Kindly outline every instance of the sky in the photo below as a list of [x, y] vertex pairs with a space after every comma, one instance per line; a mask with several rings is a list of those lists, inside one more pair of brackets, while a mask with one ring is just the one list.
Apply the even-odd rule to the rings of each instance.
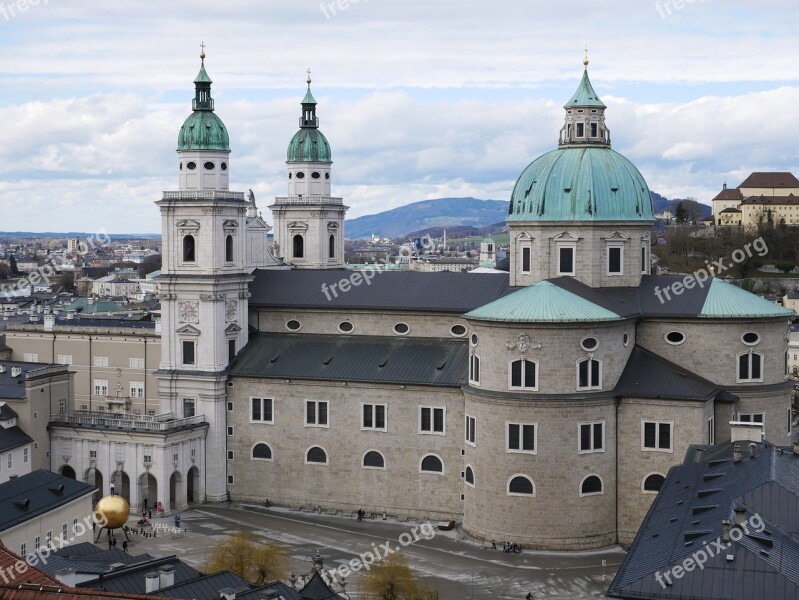
[[166, 1], [0, 0], [0, 231], [160, 232], [160, 215], [153, 202], [178, 185], [177, 134], [190, 111], [203, 41], [216, 109], [231, 135], [231, 189], [253, 190], [268, 222], [271, 199], [287, 193], [286, 148], [298, 125], [307, 69], [311, 69], [321, 128], [332, 145], [334, 195], [344, 197], [351, 218], [430, 198], [461, 197], [508, 200], [518, 174], [536, 157], [556, 147], [564, 105], [579, 84], [585, 47], [589, 49], [591, 81], [604, 103], [614, 148], [638, 166], [652, 190], [671, 198], [693, 197], [708, 204], [725, 182], [735, 187], [753, 170], [799, 171], [799, 157], [794, 134], [799, 131], [798, 4], [795, 0], [758, 2], [731, 0], [476, 1], [472, 0], [172, 0]]

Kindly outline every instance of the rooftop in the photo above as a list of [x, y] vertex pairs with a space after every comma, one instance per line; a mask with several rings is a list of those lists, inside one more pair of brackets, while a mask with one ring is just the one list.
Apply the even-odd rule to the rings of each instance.
[[53, 365], [45, 363], [37, 363], [13, 361], [0, 361], [0, 398], [7, 399], [24, 399], [26, 394], [25, 383], [28, 375], [54, 367], [67, 368], [60, 365]]
[[799, 181], [791, 172], [752, 172], [737, 188], [799, 188]]

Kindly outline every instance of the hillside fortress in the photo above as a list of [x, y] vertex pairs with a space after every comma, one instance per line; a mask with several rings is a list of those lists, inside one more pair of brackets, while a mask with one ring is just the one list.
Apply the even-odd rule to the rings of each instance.
[[[332, 147], [321, 131], [309, 75], [297, 132], [287, 148], [287, 195], [273, 202], [274, 244], [252, 196], [229, 190], [231, 163], [229, 133], [215, 109], [204, 61], [195, 82], [193, 109], [180, 131], [176, 169], [179, 185], [156, 202], [162, 216], [161, 332], [149, 333], [151, 348], [160, 346], [160, 363], [147, 371], [157, 383], [158, 410], [144, 415], [140, 398], [112, 406], [101, 389], [50, 420], [51, 469], [97, 483], [106, 494], [110, 483], [124, 476], [129, 484], [115, 487], [136, 507], [162, 502], [166, 513], [192, 502], [236, 501], [319, 507], [348, 513], [360, 508], [390, 515], [462, 520], [465, 532], [479, 539], [512, 540], [528, 548], [574, 550], [630, 543], [670, 467], [680, 464], [690, 444], [725, 442], [731, 420], [762, 422], [770, 440], [790, 435], [790, 384], [785, 377], [786, 331], [793, 313], [716, 278], [690, 286], [683, 277], [650, 275], [650, 231], [654, 218], [648, 185], [633, 163], [612, 149], [605, 108], [589, 80], [587, 60], [578, 88], [567, 104], [556, 148], [533, 161], [520, 175], [509, 202], [510, 262], [509, 273], [384, 272], [359, 285], [340, 285], [356, 276], [343, 268], [345, 203], [332, 195]], [[45, 358], [70, 336], [81, 337], [81, 324], [57, 321], [45, 343], [32, 325], [8, 333], [15, 356], [40, 343]], [[140, 347], [122, 325], [102, 342], [120, 349], [120, 369]], [[664, 302], [657, 290], [683, 288]], [[333, 284], [344, 293], [324, 294]]]

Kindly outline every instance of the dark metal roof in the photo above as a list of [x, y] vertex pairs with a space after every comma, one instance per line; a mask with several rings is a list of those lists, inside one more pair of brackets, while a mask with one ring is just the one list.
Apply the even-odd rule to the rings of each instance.
[[[250, 588], [249, 583], [245, 580], [231, 571], [223, 571], [218, 573], [203, 575], [167, 588], [162, 588], [152, 594], [159, 597], [182, 598], [197, 600], [217, 600], [220, 596], [220, 590], [227, 588], [238, 590]], [[139, 574], [140, 579], [144, 582], [143, 574]]]
[[8, 404], [4, 403], [0, 406], [0, 420], [8, 420], [17, 417], [18, 415]]
[[4, 428], [0, 427], [0, 453], [33, 443], [34, 440], [18, 426], [12, 426], [14, 427]]
[[[174, 567], [174, 581], [176, 586], [199, 578], [202, 574], [197, 570], [173, 556], [159, 558], [126, 566], [104, 574], [102, 580], [98, 578], [76, 584], [80, 588], [102, 589], [112, 592], [121, 592], [141, 594], [146, 594], [146, 574], [152, 572], [158, 572], [158, 569], [167, 566]], [[214, 598], [218, 598], [219, 588], [216, 588]], [[186, 598], [195, 598], [191, 594]]]
[[[5, 399], [25, 399], [25, 384], [26, 374], [40, 370], [53, 366], [45, 363], [36, 363], [13, 361], [0, 361], [0, 366], [4, 367], [5, 371], [0, 374], [0, 398]], [[12, 370], [15, 368], [21, 368], [21, 373], [16, 376], [12, 376]]]
[[644, 349], [639, 346], [635, 346], [615, 389], [616, 394], [623, 397], [654, 398], [663, 398], [671, 400], [709, 400], [715, 398], [719, 400], [734, 402], [738, 398], [715, 384]]
[[271, 599], [278, 600], [282, 598], [284, 600], [303, 600], [301, 594], [293, 588], [281, 582], [274, 582], [260, 587], [254, 588], [246, 592], [237, 593], [236, 600], [254, 600]]
[[10, 480], [0, 485], [0, 532], [32, 519], [94, 492], [96, 487], [46, 470], [38, 470], [33, 472]]
[[303, 587], [300, 593], [303, 600], [327, 600], [331, 599], [338, 600], [344, 600], [344, 597], [336, 593], [332, 589], [322, 578], [318, 571], [314, 572], [307, 584]]
[[[358, 309], [444, 312], [462, 314], [491, 302], [513, 291], [509, 286], [509, 274], [474, 274], [459, 272], [369, 271], [332, 270], [256, 270], [249, 288], [252, 295], [250, 306], [303, 308]], [[361, 283], [342, 293], [340, 287], [341, 281], [356, 281]], [[368, 283], [364, 279], [364, 275], [372, 277]]]
[[250, 341], [230, 367], [230, 376], [270, 378], [381, 382], [433, 386], [459, 387], [465, 383], [468, 351], [468, 343], [464, 340], [444, 340], [436, 338], [409, 338], [365, 336], [261, 333], [251, 337]]
[[[799, 593], [799, 456], [767, 443], [754, 444], [754, 456], [749, 456], [749, 442], [740, 442], [744, 456], [737, 464], [733, 459], [733, 445], [729, 443], [691, 452], [685, 464], [672, 468], [644, 521], [608, 592], [609, 597], [639, 599], [747, 600], [758, 598], [770, 600], [795, 600]], [[739, 531], [741, 538], [720, 552], [714, 544], [722, 536], [722, 520], [735, 521], [735, 507], [744, 507], [747, 530]], [[709, 555], [708, 548], [714, 552], [702, 568], [684, 572], [681, 578], [675, 577], [672, 568], [701, 550]], [[662, 585], [658, 579], [665, 582], [664, 573], [669, 574], [673, 585]], [[702, 459], [690, 462], [697, 453]], [[762, 532], [757, 532], [761, 523], [765, 526]]]
[[572, 277], [560, 277], [549, 279], [552, 283], [585, 299], [595, 304], [613, 312], [624, 318], [640, 317], [640, 305], [637, 288], [630, 287], [612, 288], [594, 288], [583, 283]]

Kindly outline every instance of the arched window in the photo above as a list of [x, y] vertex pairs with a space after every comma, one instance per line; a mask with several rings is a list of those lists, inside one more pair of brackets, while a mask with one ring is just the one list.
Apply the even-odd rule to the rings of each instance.
[[508, 488], [508, 495], [528, 495], [535, 496], [535, 487], [533, 481], [525, 475], [514, 475], [509, 479]]
[[443, 464], [440, 458], [435, 455], [431, 454], [426, 456], [422, 459], [420, 469], [422, 472], [443, 473], [444, 469]]
[[475, 483], [474, 471], [471, 466], [467, 465], [465, 472], [465, 483], [471, 486], [474, 487]]
[[577, 385], [578, 389], [596, 389], [601, 387], [601, 364], [599, 360], [589, 358], [578, 362], [578, 381]]
[[537, 363], [531, 360], [519, 359], [511, 362], [509, 372], [509, 388], [532, 389], [537, 389]]
[[233, 262], [234, 258], [233, 257], [233, 236], [227, 234], [225, 242], [225, 262]]
[[304, 240], [302, 235], [297, 234], [293, 238], [293, 258], [304, 258]]
[[306, 463], [323, 464], [328, 464], [328, 459], [326, 451], [320, 447], [312, 447], [307, 451], [306, 458]]
[[329, 258], [334, 260], [335, 256], [335, 236], [330, 234], [329, 239]]
[[742, 382], [751, 381], [762, 381], [762, 354], [750, 351], [750, 352], [738, 355], [738, 380]]
[[195, 238], [191, 235], [186, 235], [183, 239], [183, 262], [195, 262], [196, 258]]
[[363, 460], [363, 467], [367, 468], [384, 469], [385, 467], [385, 461], [383, 456], [380, 452], [376, 451], [369, 451], [364, 455]]
[[665, 480], [664, 476], [658, 473], [653, 473], [644, 478], [642, 487], [642, 491], [646, 493], [658, 493], [660, 490]]
[[272, 461], [272, 451], [269, 445], [261, 442], [254, 445], [252, 449], [252, 460], [265, 460]]
[[601, 478], [596, 475], [589, 475], [582, 480], [580, 487], [580, 496], [593, 495], [603, 494], [603, 484]]

